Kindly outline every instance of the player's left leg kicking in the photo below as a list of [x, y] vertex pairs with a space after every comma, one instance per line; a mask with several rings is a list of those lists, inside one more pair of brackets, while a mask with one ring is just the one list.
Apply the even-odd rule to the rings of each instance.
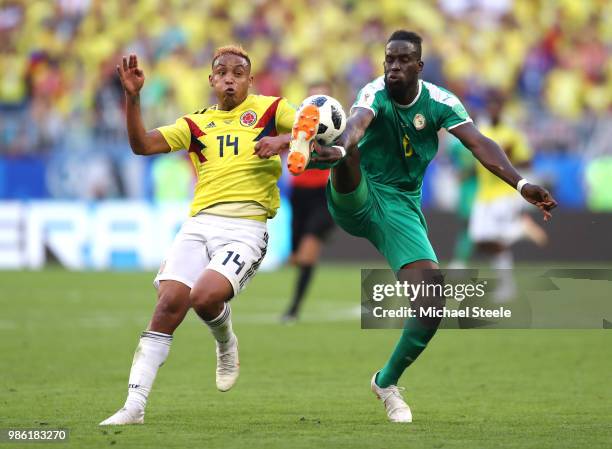
[[153, 317], [146, 331], [142, 333], [133, 361], [128, 382], [128, 394], [124, 407], [99, 425], [143, 424], [146, 403], [158, 370], [167, 358], [175, 329], [180, 325], [191, 306], [209, 328], [216, 341], [217, 364], [216, 369], [216, 386], [221, 391], [228, 391], [235, 383], [239, 374], [238, 341], [232, 329], [231, 309], [228, 301], [243, 288], [257, 270], [265, 253], [268, 239], [265, 224], [250, 220], [234, 219], [201, 214], [186, 222], [175, 239], [168, 256], [156, 278], [155, 284], [158, 288], [158, 300]]

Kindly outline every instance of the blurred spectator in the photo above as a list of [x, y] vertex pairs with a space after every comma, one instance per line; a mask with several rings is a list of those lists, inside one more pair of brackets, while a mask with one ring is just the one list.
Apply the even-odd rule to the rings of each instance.
[[587, 183], [589, 208], [594, 211], [608, 212], [612, 212], [612, 156], [606, 156], [591, 160], [587, 165], [585, 178]]
[[124, 95], [122, 86], [116, 74], [115, 66], [110, 59], [109, 61], [101, 64], [99, 73], [98, 82], [94, 96], [93, 108], [94, 120], [92, 127], [93, 128], [94, 136], [102, 138], [111, 138], [115, 136], [122, 136], [125, 125], [123, 111]]
[[[10, 0], [1, 3], [0, 8], [0, 154], [42, 154], [79, 144], [112, 153], [126, 146], [121, 90], [113, 70], [122, 53], [137, 52], [148, 79], [141, 99], [148, 128], [172, 121], [175, 117], [209, 105], [210, 97], [208, 82], [211, 52], [220, 45], [239, 41], [253, 57], [254, 90], [267, 95], [282, 95], [299, 105], [309, 83], [322, 78], [332, 81], [336, 95], [348, 108], [359, 88], [382, 72], [382, 48], [389, 33], [396, 28], [412, 29], [424, 35], [424, 79], [446, 86], [461, 97], [473, 116], [482, 113], [484, 94], [491, 87], [503, 90], [512, 99], [514, 120], [526, 131], [536, 152], [611, 154], [610, 140], [595, 137], [601, 128], [610, 128], [612, 112], [612, 61], [610, 57], [612, 3], [600, 0], [558, 0], [440, 0], [436, 3], [392, 0], [375, 2], [316, 0], [223, 1], [171, 0], [160, 2], [145, 0]], [[118, 173], [121, 160], [116, 154], [108, 156]], [[119, 195], [128, 194], [120, 187]]]
[[153, 198], [159, 202], [186, 202], [190, 200], [193, 194], [193, 189], [195, 182], [195, 174], [191, 163], [185, 155], [180, 153], [173, 153], [162, 157], [158, 157], [153, 159], [151, 172], [153, 184]]

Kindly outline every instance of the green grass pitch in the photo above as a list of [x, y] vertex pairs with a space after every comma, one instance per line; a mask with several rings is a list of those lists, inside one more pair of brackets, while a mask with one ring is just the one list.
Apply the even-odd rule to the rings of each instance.
[[[0, 428], [19, 427], [69, 428], [69, 443], [53, 443], [50, 447], [91, 448], [117, 447], [138, 448], [389, 448], [609, 448], [612, 441], [612, 330], [442, 330], [401, 380], [415, 419], [411, 425], [388, 424], [384, 411], [369, 389], [370, 375], [384, 363], [398, 336], [399, 330], [360, 330], [359, 317], [359, 267], [328, 265], [319, 268], [305, 306], [303, 321], [295, 326], [281, 326], [277, 321], [291, 290], [294, 274], [290, 269], [258, 274], [244, 293], [233, 303], [234, 325], [240, 341], [241, 377], [232, 392], [216, 392], [214, 380], [215, 360], [213, 338], [192, 312], [177, 331], [168, 360], [158, 373], [143, 426], [100, 428], [97, 424], [123, 405], [131, 360], [140, 332], [145, 328], [155, 303], [151, 273], [70, 273], [58, 270], [38, 272], [0, 272], [0, 350], [1, 358], [0, 395]], [[0, 447], [43, 447], [48, 445], [0, 443]]]

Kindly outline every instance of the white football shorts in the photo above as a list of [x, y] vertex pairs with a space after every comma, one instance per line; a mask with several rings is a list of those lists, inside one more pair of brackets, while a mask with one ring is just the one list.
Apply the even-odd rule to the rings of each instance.
[[500, 242], [507, 245], [510, 245], [521, 239], [524, 233], [524, 229], [521, 218], [521, 213], [524, 200], [518, 195], [506, 196], [490, 201], [475, 201], [470, 217], [468, 230], [470, 238], [476, 243], [483, 242]]
[[154, 281], [155, 288], [159, 288], [159, 282], [163, 280], [173, 280], [181, 282], [191, 288], [206, 269], [217, 271], [229, 280], [236, 295], [242, 290], [258, 269], [266, 253], [268, 238], [266, 223], [248, 219], [224, 217], [204, 213], [200, 213], [185, 222], [176, 236]]

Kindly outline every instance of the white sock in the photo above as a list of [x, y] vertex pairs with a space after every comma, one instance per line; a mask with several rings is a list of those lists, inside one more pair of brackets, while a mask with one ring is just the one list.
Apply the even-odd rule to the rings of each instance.
[[513, 267], [513, 256], [512, 252], [508, 249], [507, 249], [493, 255], [492, 260], [492, 268], [499, 270], [511, 270]]
[[150, 331], [144, 331], [141, 336], [140, 341], [135, 353], [130, 373], [128, 385], [128, 396], [124, 406], [130, 410], [144, 411], [147, 399], [155, 379], [158, 370], [163, 364], [168, 356], [172, 339], [172, 335]]
[[498, 281], [496, 289], [494, 293], [494, 299], [498, 302], [502, 302], [507, 300], [514, 296], [516, 288], [512, 269], [514, 265], [513, 256], [512, 252], [508, 248], [492, 257], [492, 266], [496, 271], [496, 276], [498, 277]]
[[209, 321], [204, 320], [217, 342], [224, 344], [231, 340], [233, 333], [231, 318], [231, 306], [226, 302], [222, 311], [219, 316]]

